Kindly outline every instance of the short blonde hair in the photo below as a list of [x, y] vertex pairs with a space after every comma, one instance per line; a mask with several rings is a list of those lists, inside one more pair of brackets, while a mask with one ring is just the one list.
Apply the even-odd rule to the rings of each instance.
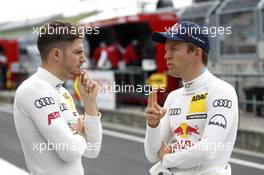
[[[199, 47], [189, 42], [186, 42], [188, 49], [187, 51], [189, 52], [187, 53], [192, 52], [197, 48], [199, 48]], [[202, 48], [202, 61], [205, 66], [207, 65], [208, 61], [208, 55]]]

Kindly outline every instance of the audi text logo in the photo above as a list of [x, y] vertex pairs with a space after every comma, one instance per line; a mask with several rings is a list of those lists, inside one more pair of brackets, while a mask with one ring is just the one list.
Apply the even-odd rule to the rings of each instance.
[[232, 106], [232, 101], [231, 100], [223, 99], [218, 99], [214, 101], [213, 104], [214, 107], [222, 107], [231, 108]]
[[55, 104], [55, 102], [53, 98], [51, 97], [43, 97], [45, 98], [41, 98], [37, 100], [35, 100], [34, 105], [38, 108], [42, 108], [42, 107], [50, 105]]
[[181, 109], [179, 108], [173, 108], [169, 109], [169, 116], [176, 115], [182, 114], [181, 113]]

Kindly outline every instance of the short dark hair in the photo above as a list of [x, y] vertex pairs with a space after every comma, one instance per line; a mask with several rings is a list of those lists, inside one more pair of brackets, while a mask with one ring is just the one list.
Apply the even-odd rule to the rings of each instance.
[[[207, 65], [208, 61], [208, 54], [204, 51], [205, 50], [201, 48], [202, 50], [202, 61], [205, 66]], [[194, 48], [199, 48], [199, 47], [189, 42], [186, 42], [188, 49], [187, 47], [188, 51], [187, 49], [188, 53], [191, 52], [192, 52], [196, 49]]]
[[64, 51], [70, 42], [71, 44], [75, 39], [82, 38], [83, 36], [79, 31], [77, 26], [71, 24], [66, 22], [54, 21], [53, 22], [45, 24], [43, 25], [45, 26], [40, 27], [39, 33], [37, 41], [37, 46], [41, 56], [42, 61], [45, 62], [49, 52], [54, 48], [58, 48], [62, 50], [64, 53]]

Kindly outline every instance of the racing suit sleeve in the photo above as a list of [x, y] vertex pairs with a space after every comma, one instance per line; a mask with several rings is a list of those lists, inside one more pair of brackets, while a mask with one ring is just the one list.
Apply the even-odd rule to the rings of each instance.
[[[167, 112], [166, 112], [165, 116], [161, 119], [159, 125], [155, 128], [151, 128], [146, 122], [147, 127], [146, 129], [146, 133], [145, 137], [144, 144], [145, 155], [148, 160], [153, 163], [159, 161], [158, 154], [158, 152], [161, 146], [162, 142], [167, 143], [168, 143], [170, 138], [173, 136], [171, 131], [170, 128], [170, 124], [169, 124]], [[168, 96], [164, 104], [164, 108], [167, 109], [170, 99], [169, 101], [169, 96]]]
[[40, 87], [39, 89], [29, 88], [25, 89], [17, 94], [17, 101], [20, 105], [21, 111], [26, 115], [31, 118], [34, 123], [39, 130], [42, 135], [46, 140], [47, 142], [56, 144], [57, 145], [55, 150], [61, 159], [68, 162], [72, 162], [79, 158], [83, 155], [86, 148], [86, 142], [84, 137], [78, 134], [74, 135], [68, 126], [65, 120], [60, 116], [59, 99], [58, 94], [54, 91], [50, 90], [50, 92], [47, 92], [48, 87]]
[[96, 158], [100, 152], [102, 139], [102, 127], [100, 119], [101, 119], [101, 114], [100, 112], [99, 116], [92, 116], [85, 114], [85, 133], [87, 142], [87, 146], [85, 152], [84, 151], [84, 156], [90, 158]]
[[[229, 136], [231, 128], [234, 124], [238, 124], [238, 102], [236, 93], [233, 87], [229, 87], [231, 88], [219, 89], [215, 90], [208, 93], [207, 108], [207, 114], [206, 125], [200, 141], [195, 144], [191, 147], [185, 150], [179, 150], [174, 153], [170, 154], [166, 154], [162, 162], [162, 166], [165, 168], [170, 168], [174, 167], [183, 169], [187, 168], [191, 168], [197, 166], [207, 163], [215, 159], [218, 152], [215, 150], [210, 149], [210, 145], [224, 145], [229, 143], [225, 143], [227, 136]], [[228, 100], [231, 102], [228, 107], [223, 107], [217, 106], [215, 102], [222, 99]]]

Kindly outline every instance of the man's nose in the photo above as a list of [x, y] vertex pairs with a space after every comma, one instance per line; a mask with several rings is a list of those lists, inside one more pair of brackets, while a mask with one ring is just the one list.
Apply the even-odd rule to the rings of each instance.
[[169, 52], [165, 52], [165, 54], [164, 58], [167, 60], [171, 58], [171, 54]]
[[82, 63], [86, 62], [86, 57], [84, 56], [83, 55], [80, 59], [81, 64]]

